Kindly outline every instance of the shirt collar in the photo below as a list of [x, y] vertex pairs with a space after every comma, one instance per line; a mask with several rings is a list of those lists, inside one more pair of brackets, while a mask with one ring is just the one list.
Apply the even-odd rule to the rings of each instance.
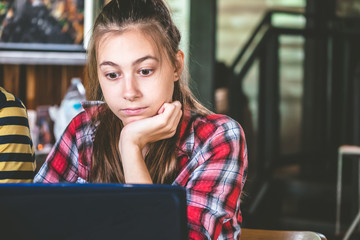
[[81, 102], [81, 104], [84, 110], [89, 117], [93, 117], [97, 115], [98, 112], [99, 114], [100, 107], [104, 105], [104, 102], [102, 101], [83, 101], [85, 102]]

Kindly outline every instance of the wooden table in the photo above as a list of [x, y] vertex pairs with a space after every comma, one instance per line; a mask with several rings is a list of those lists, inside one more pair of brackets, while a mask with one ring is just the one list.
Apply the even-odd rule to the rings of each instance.
[[309, 231], [287, 231], [269, 230], [253, 229], [249, 229], [243, 228], [242, 231], [240, 240], [326, 240], [326, 237], [321, 234], [315, 232]]

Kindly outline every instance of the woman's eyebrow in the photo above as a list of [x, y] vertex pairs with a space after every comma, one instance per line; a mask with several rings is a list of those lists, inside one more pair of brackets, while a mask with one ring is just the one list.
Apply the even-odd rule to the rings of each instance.
[[119, 65], [111, 61], [105, 61], [99, 64], [100, 68], [102, 66], [108, 66], [119, 67]]
[[[134, 61], [132, 64], [134, 66], [146, 60], [151, 59], [156, 61], [159, 62], [159, 59], [153, 56], [149, 55], [142, 57]], [[100, 68], [102, 66], [106, 66], [119, 67], [119, 65], [111, 61], [105, 61], [99, 64]]]
[[136, 60], [132, 63], [133, 66], [138, 64], [146, 60], [151, 59], [156, 61], [159, 62], [159, 59], [153, 56], [149, 55], [148, 55], [146, 56], [145, 56]]

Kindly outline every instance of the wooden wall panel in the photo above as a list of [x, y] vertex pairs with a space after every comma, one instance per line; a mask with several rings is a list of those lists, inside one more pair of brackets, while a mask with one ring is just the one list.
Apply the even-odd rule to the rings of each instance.
[[0, 84], [7, 90], [20, 98], [29, 109], [34, 109], [41, 105], [59, 105], [67, 90], [73, 77], [76, 77], [84, 80], [84, 66], [67, 66], [45, 65], [2, 65], [0, 68], [0, 77], [1, 79]]
[[2, 65], [0, 65], [0, 86], [3, 87], [4, 85], [4, 66]]
[[20, 96], [20, 65], [6, 65], [5, 64], [3, 73], [4, 81], [4, 88], [8, 91], [12, 93], [17, 96]]
[[29, 109], [35, 109], [36, 86], [36, 76], [35, 69], [33, 66], [29, 66], [27, 69], [27, 80], [26, 93], [26, 97], [25, 101], [26, 105]]

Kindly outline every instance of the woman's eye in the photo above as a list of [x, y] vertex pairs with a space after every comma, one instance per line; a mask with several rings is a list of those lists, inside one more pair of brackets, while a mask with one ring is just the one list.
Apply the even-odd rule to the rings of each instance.
[[151, 75], [150, 74], [154, 71], [151, 69], [143, 69], [139, 71], [140, 75], [145, 76]]
[[119, 76], [119, 74], [117, 73], [109, 73], [105, 75], [107, 78], [113, 80], [118, 78]]

